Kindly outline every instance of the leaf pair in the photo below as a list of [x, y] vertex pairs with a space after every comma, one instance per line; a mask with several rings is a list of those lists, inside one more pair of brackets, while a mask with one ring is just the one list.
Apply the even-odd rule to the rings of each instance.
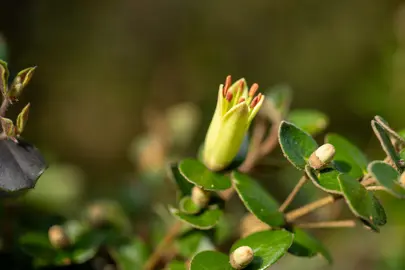
[[8, 88], [9, 72], [8, 67], [6, 62], [0, 60], [0, 90], [4, 97], [8, 98], [12, 102], [16, 100], [21, 94], [23, 90], [28, 84], [32, 77], [36, 67], [27, 68], [23, 70], [18, 73], [9, 87]]

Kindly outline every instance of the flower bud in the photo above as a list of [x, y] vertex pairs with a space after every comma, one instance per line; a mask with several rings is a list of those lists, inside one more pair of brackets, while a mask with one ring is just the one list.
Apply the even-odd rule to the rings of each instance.
[[328, 165], [332, 160], [334, 157], [335, 153], [335, 149], [333, 145], [329, 144], [325, 144], [321, 146], [318, 149], [312, 153], [309, 159], [309, 165], [313, 168], [317, 170], [321, 169]]
[[70, 245], [70, 241], [65, 231], [62, 227], [58, 225], [54, 225], [49, 229], [48, 234], [49, 240], [51, 244], [54, 248], [61, 249], [68, 247]]
[[264, 96], [259, 93], [255, 96], [258, 88], [258, 84], [253, 84], [249, 91], [245, 79], [240, 79], [231, 85], [231, 77], [228, 75], [225, 85], [220, 85], [216, 109], [206, 136], [204, 145], [203, 160], [206, 167], [214, 171], [220, 171], [227, 168], [236, 156], [243, 142], [246, 133], [252, 121], [258, 112], [264, 100]]
[[405, 172], [403, 173], [402, 173], [399, 179], [400, 184], [405, 187]]
[[210, 192], [202, 189], [196, 186], [195, 185], [192, 189], [192, 191], [191, 198], [195, 205], [196, 205], [201, 208], [204, 208], [209, 203], [210, 197]]
[[254, 253], [252, 249], [248, 246], [242, 246], [238, 248], [230, 255], [230, 263], [232, 267], [238, 270], [246, 268], [252, 261], [254, 258]]

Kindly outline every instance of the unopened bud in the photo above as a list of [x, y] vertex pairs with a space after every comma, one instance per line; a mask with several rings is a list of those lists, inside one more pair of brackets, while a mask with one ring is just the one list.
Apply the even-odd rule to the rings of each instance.
[[54, 225], [49, 229], [48, 234], [49, 240], [51, 244], [54, 248], [61, 249], [68, 247], [70, 245], [70, 241], [65, 231], [62, 227], [58, 225]]
[[317, 170], [321, 169], [328, 165], [332, 160], [334, 157], [335, 153], [335, 149], [333, 145], [329, 144], [325, 144], [321, 146], [318, 149], [312, 153], [309, 159], [309, 163], [311, 167]]
[[194, 203], [195, 204], [201, 208], [204, 208], [209, 203], [210, 197], [210, 192], [208, 191], [206, 191], [196, 186], [195, 185], [192, 189], [192, 191], [191, 198]]
[[102, 205], [96, 204], [92, 204], [94, 205], [89, 206], [88, 211], [88, 219], [91, 225], [94, 227], [99, 228], [97, 227], [102, 227], [108, 223], [107, 217], [106, 210]]
[[405, 187], [405, 172], [401, 174], [399, 181], [401, 185]]
[[230, 255], [230, 263], [232, 267], [238, 270], [246, 268], [252, 261], [254, 257], [254, 253], [252, 249], [248, 246], [242, 246], [238, 248]]

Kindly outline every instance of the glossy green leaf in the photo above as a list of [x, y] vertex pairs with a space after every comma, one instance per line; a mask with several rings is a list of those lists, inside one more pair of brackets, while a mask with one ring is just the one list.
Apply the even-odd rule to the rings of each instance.
[[403, 144], [405, 144], [405, 139], [393, 129], [391, 128], [389, 124], [385, 119], [380, 116], [376, 115], [378, 116], [375, 116], [375, 120], [384, 128], [387, 133], [397, 140], [398, 140]]
[[402, 172], [402, 169], [400, 163], [400, 159], [399, 155], [395, 149], [388, 134], [382, 125], [378, 122], [374, 120], [371, 121], [371, 122], [373, 130], [381, 144], [382, 148], [389, 158], [390, 157], [394, 164], [394, 165], [398, 171]]
[[315, 135], [325, 130], [328, 125], [329, 121], [328, 117], [323, 113], [319, 111], [306, 109], [301, 109], [299, 110], [294, 110], [289, 113], [288, 117], [288, 121], [289, 121], [310, 134]]
[[259, 219], [265, 223], [273, 227], [280, 226], [284, 224], [284, 218], [282, 213], [278, 211], [279, 206], [276, 200], [267, 192], [254, 180], [247, 175], [234, 171], [232, 174], [232, 180], [234, 184], [234, 188], [247, 209]]
[[192, 230], [186, 232], [181, 235], [177, 238], [176, 245], [178, 251], [180, 255], [187, 258], [190, 257], [194, 256], [197, 251], [202, 240], [205, 236], [204, 232], [199, 230], [192, 229]]
[[288, 252], [296, 256], [305, 257], [312, 257], [320, 253], [329, 263], [332, 263], [332, 257], [328, 251], [320, 241], [308, 233], [298, 228], [294, 228], [294, 240], [292, 245], [289, 249]]
[[170, 163], [168, 167], [168, 174], [169, 176], [177, 185], [179, 192], [178, 196], [181, 198], [185, 196], [187, 196], [191, 195], [191, 191], [194, 185], [185, 179], [181, 173], [178, 167], [178, 163]]
[[197, 255], [192, 258], [190, 265], [190, 270], [231, 270], [234, 269], [230, 266], [229, 261], [229, 256], [226, 255], [222, 253], [215, 251], [204, 251], [197, 254]]
[[380, 185], [386, 188], [388, 192], [398, 198], [405, 198], [405, 190], [400, 183], [399, 180], [400, 175], [395, 169], [386, 163], [381, 161], [375, 161], [370, 163], [368, 169], [370, 173], [376, 180]]
[[292, 244], [294, 238], [293, 234], [287, 231], [283, 230], [276, 230], [274, 231], [263, 231], [252, 234], [245, 238], [239, 240], [232, 246], [231, 251], [232, 252], [239, 247], [243, 246], [247, 246], [251, 247], [254, 253], [254, 259], [245, 270], [262, 270], [266, 269], [270, 266], [276, 262], [285, 254]]
[[195, 214], [199, 212], [200, 211], [200, 207], [195, 204], [192, 200], [190, 196], [186, 196], [182, 198], [179, 203], [179, 209], [183, 212], [187, 214]]
[[307, 175], [312, 181], [315, 186], [329, 193], [336, 194], [342, 194], [342, 193], [338, 179], [340, 172], [332, 168], [326, 168], [320, 171], [319, 171], [312, 169], [309, 165], [307, 166], [306, 167], [306, 171]]
[[118, 245], [110, 249], [110, 253], [117, 265], [120, 270], [125, 270], [142, 269], [143, 265], [146, 261], [149, 255], [149, 252], [145, 244], [139, 239], [133, 238], [132, 240], [125, 242], [121, 243]]
[[196, 215], [192, 215], [184, 213], [183, 214], [180, 210], [170, 207], [169, 209], [170, 211], [175, 217], [188, 224], [195, 228], [202, 230], [207, 230], [213, 228], [218, 222], [222, 214], [222, 211], [216, 206], [211, 206], [211, 207]]
[[185, 262], [180, 261], [176, 260], [171, 261], [166, 267], [165, 270], [187, 270], [186, 267], [186, 266]]
[[225, 190], [231, 187], [231, 182], [228, 177], [222, 174], [213, 172], [204, 166], [200, 161], [192, 159], [186, 159], [181, 161], [179, 165], [179, 169], [181, 174], [190, 182], [194, 184], [207, 190], [217, 191], [221, 190]]
[[336, 153], [334, 159], [334, 164], [337, 170], [343, 173], [346, 173], [357, 179], [361, 177], [367, 173], [367, 169], [368, 161], [366, 157], [360, 149], [359, 149], [345, 138], [337, 134], [330, 133], [326, 137], [326, 142], [331, 144], [335, 147]]
[[374, 230], [379, 232], [378, 226], [384, 225], [385, 213], [382, 213], [382, 208], [378, 201], [371, 192], [367, 191], [357, 180], [349, 175], [345, 174], [341, 174], [338, 178], [340, 183], [343, 194], [348, 205], [351, 210], [354, 214], [360, 218]]
[[284, 155], [295, 167], [303, 171], [311, 154], [316, 150], [318, 146], [314, 139], [307, 133], [293, 124], [285, 121], [283, 121], [280, 126], [279, 133], [279, 142]]

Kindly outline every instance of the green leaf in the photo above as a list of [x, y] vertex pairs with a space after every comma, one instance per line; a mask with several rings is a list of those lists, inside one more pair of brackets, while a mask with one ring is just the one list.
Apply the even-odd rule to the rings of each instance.
[[190, 182], [206, 190], [210, 190], [215, 191], [225, 190], [231, 187], [231, 182], [228, 177], [222, 174], [213, 172], [206, 168], [202, 163], [197, 160], [191, 159], [186, 159], [181, 161], [179, 165], [179, 169], [181, 174]]
[[374, 230], [378, 232], [379, 230], [377, 226], [384, 225], [385, 215], [381, 206], [378, 201], [371, 192], [367, 191], [362, 184], [351, 176], [346, 174], [341, 174], [338, 178], [345, 199], [349, 207], [354, 214], [361, 219]]
[[22, 235], [19, 239], [19, 247], [26, 253], [33, 257], [43, 258], [45, 260], [50, 260], [56, 256], [56, 252], [49, 241], [47, 233], [43, 232], [30, 232]]
[[382, 117], [377, 115], [376, 117], [375, 115], [375, 120], [385, 129], [387, 133], [397, 140], [398, 140], [403, 144], [405, 144], [405, 140], [403, 137], [390, 127], [389, 123], [383, 118]]
[[0, 93], [4, 96], [8, 86], [9, 72], [8, 68], [7, 63], [1, 60], [0, 61]]
[[271, 226], [280, 226], [284, 224], [284, 215], [278, 211], [279, 206], [276, 200], [269, 195], [257, 182], [248, 176], [244, 174], [234, 171], [232, 174], [232, 180], [234, 184], [234, 188], [247, 209], [259, 219], [265, 223]]
[[222, 253], [215, 251], [204, 251], [199, 253], [191, 259], [190, 270], [231, 270], [234, 269], [230, 266], [229, 261], [229, 257], [226, 255]]
[[196, 252], [197, 252], [201, 242], [205, 236], [204, 232], [199, 230], [192, 229], [192, 230], [186, 232], [181, 235], [177, 238], [176, 245], [178, 251], [180, 255], [187, 258], [190, 257], [194, 256]]
[[332, 168], [326, 168], [319, 171], [312, 169], [308, 164], [306, 167], [306, 171], [307, 175], [312, 181], [315, 186], [329, 193], [342, 195], [342, 193], [338, 179], [340, 172]]
[[170, 207], [169, 208], [169, 209], [173, 216], [190, 225], [195, 228], [202, 230], [207, 230], [213, 228], [218, 222], [222, 214], [222, 211], [216, 206], [211, 206], [211, 207], [196, 215], [192, 215], [184, 213], [183, 214], [180, 210]]
[[254, 255], [254, 259], [245, 270], [262, 270], [266, 269], [270, 266], [276, 262], [285, 254], [292, 244], [294, 238], [293, 234], [284, 230], [278, 230], [274, 231], [263, 231], [252, 234], [245, 238], [239, 240], [232, 246], [231, 251], [232, 252], [239, 247], [244, 246], [248, 246], [253, 249]]
[[396, 170], [386, 163], [381, 161], [375, 161], [370, 163], [368, 169], [370, 173], [376, 180], [380, 185], [386, 188], [389, 193], [398, 198], [405, 198], [405, 190], [400, 183], [399, 180], [400, 175]]
[[289, 249], [288, 252], [296, 256], [307, 257], [312, 257], [319, 253], [330, 263], [333, 261], [331, 255], [321, 242], [317, 239], [308, 233], [298, 228], [294, 228], [294, 240], [292, 245]]
[[262, 109], [270, 118], [270, 119], [278, 121], [286, 116], [289, 110], [292, 98], [292, 91], [290, 86], [285, 84], [280, 84], [274, 86], [267, 90], [265, 95], [267, 102], [264, 103]]
[[191, 195], [191, 191], [194, 185], [185, 179], [181, 173], [178, 167], [178, 163], [170, 163], [168, 167], [168, 174], [170, 178], [171, 179], [177, 184], [178, 190], [178, 197], [181, 198], [185, 196], [189, 196]]
[[400, 159], [399, 155], [395, 149], [395, 148], [392, 143], [390, 138], [383, 126], [378, 122], [374, 120], [371, 121], [371, 122], [373, 130], [381, 144], [382, 147], [384, 151], [387, 155], [393, 161], [395, 166], [398, 171], [402, 172], [402, 169], [400, 163]]
[[200, 211], [200, 207], [195, 204], [192, 200], [190, 196], [186, 196], [182, 198], [179, 203], [179, 209], [183, 212], [187, 214], [195, 214], [199, 212]]
[[279, 142], [284, 155], [295, 167], [303, 171], [311, 154], [316, 150], [318, 146], [314, 139], [307, 133], [293, 124], [282, 120], [279, 131]]
[[357, 179], [361, 177], [367, 173], [367, 168], [368, 162], [366, 157], [360, 149], [359, 149], [345, 138], [337, 134], [330, 133], [326, 137], [326, 142], [331, 144], [335, 147], [336, 153], [334, 159], [334, 164], [337, 170], [343, 173], [346, 173]]
[[187, 270], [185, 264], [186, 263], [181, 261], [175, 260], [171, 261], [166, 267], [165, 270]]
[[110, 252], [119, 269], [121, 270], [125, 270], [142, 269], [144, 264], [149, 256], [149, 252], [145, 244], [138, 238], [134, 238], [129, 241], [121, 244], [110, 249]]
[[325, 130], [328, 125], [329, 121], [328, 117], [323, 113], [319, 111], [313, 110], [303, 109], [295, 110], [291, 111], [288, 117], [288, 120], [300, 128], [312, 135], [317, 134]]

